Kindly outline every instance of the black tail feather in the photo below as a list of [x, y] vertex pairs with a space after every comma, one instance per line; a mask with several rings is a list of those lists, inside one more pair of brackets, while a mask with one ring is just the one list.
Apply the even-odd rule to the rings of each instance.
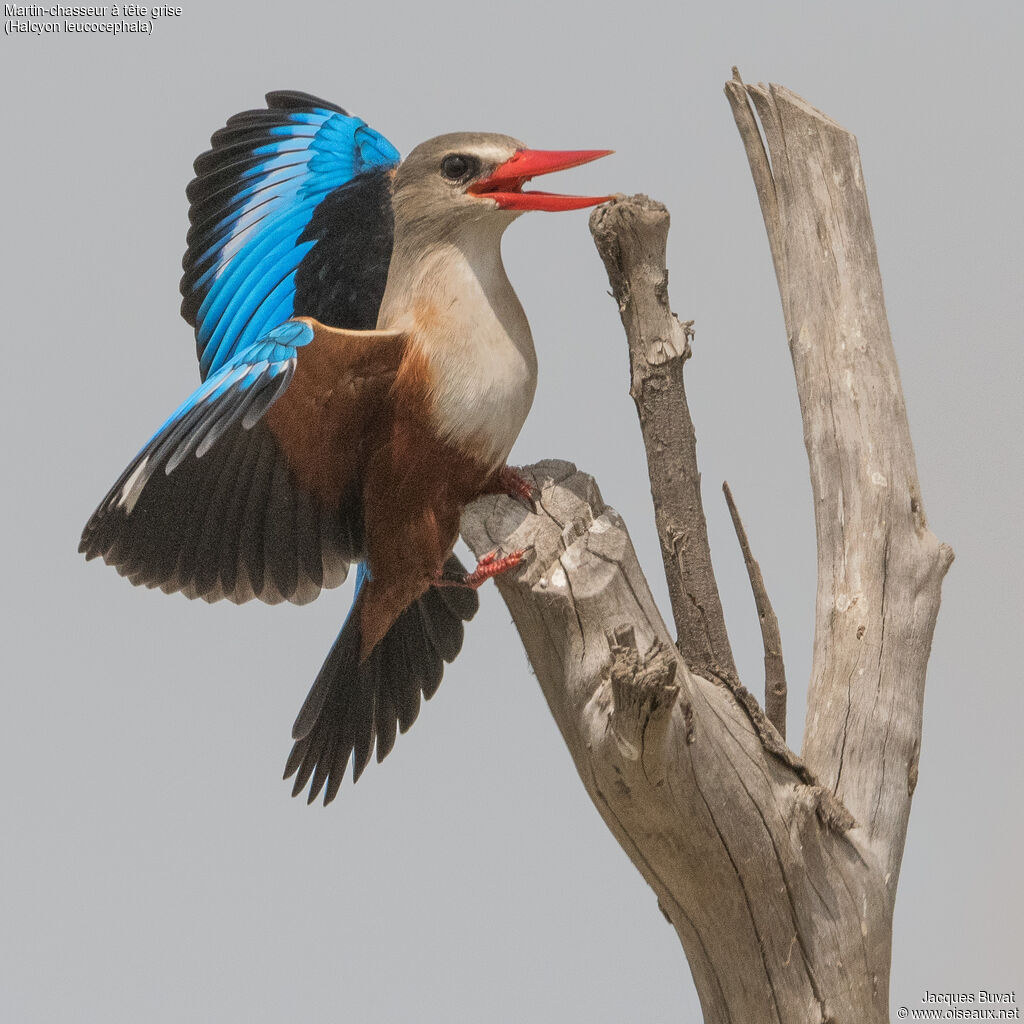
[[[312, 803], [323, 789], [325, 806], [335, 798], [351, 758], [355, 782], [369, 761], [375, 742], [378, 763], [392, 750], [398, 730], [404, 733], [418, 716], [421, 693], [428, 700], [440, 685], [444, 662], [452, 662], [462, 648], [465, 622], [472, 618], [478, 607], [478, 597], [473, 590], [433, 587], [406, 609], [362, 664], [359, 659], [361, 640], [359, 597], [310, 690], [293, 727], [294, 745], [286, 763], [284, 779], [294, 776], [293, 797], [309, 785], [308, 803]], [[460, 561], [453, 554], [445, 565], [445, 573], [466, 573]]]

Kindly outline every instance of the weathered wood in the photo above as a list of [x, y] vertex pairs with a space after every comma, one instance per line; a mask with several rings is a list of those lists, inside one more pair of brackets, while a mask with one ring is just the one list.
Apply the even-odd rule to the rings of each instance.
[[[746, 87], [736, 79], [726, 88], [748, 155], [771, 242], [797, 379], [814, 491], [820, 565], [813, 671], [805, 740], [806, 763], [791, 752], [732, 669], [700, 501], [693, 430], [682, 393], [681, 366], [689, 351], [687, 331], [669, 312], [664, 262], [667, 215], [644, 197], [618, 200], [593, 221], [630, 343], [633, 394], [640, 414], [679, 639], [672, 646], [619, 515], [605, 505], [593, 480], [568, 463], [548, 462], [524, 470], [540, 493], [536, 514], [502, 495], [482, 499], [466, 511], [462, 534], [478, 555], [495, 548], [531, 550], [524, 567], [497, 580], [581, 780], [604, 821], [654, 891], [685, 950], [708, 1024], [881, 1024], [886, 1021], [894, 894], [917, 767], [924, 677], [943, 575], [953, 556], [926, 528], [881, 288], [856, 145], [851, 135], [783, 88]], [[747, 96], [761, 114], [766, 148]]]
[[723, 491], [741, 550], [754, 598], [762, 635], [765, 673], [765, 714], [783, 740], [786, 736], [787, 686], [778, 620], [770, 601], [759, 564], [752, 554], [747, 535], [728, 484], [724, 482]]
[[681, 323], [669, 308], [665, 254], [670, 218], [667, 208], [643, 195], [597, 207], [589, 221], [596, 245], [604, 263], [628, 341], [631, 377], [630, 392], [636, 406], [647, 458], [656, 524], [677, 634], [677, 644], [692, 669], [705, 675], [737, 677], [712, 563], [701, 496], [695, 433], [684, 392], [683, 367], [691, 352], [692, 322]]
[[684, 946], [708, 1022], [875, 1022], [885, 1019], [886, 946], [864, 937], [882, 933], [873, 923], [889, 913], [854, 833], [828, 825], [829, 795], [768, 752], [744, 709], [729, 689], [692, 672], [673, 645], [648, 588], [621, 517], [604, 503], [593, 479], [566, 463], [546, 462], [523, 470], [539, 491], [538, 515], [505, 496], [480, 499], [463, 518], [463, 536], [478, 555], [496, 547], [529, 549], [526, 567], [497, 579], [541, 687], [587, 791], [611, 831], [651, 886]]
[[[919, 756], [925, 673], [940, 597], [941, 582], [954, 554], [927, 529], [896, 360], [888, 324], [863, 176], [855, 136], [781, 86], [745, 86], [736, 76], [726, 88], [756, 182], [775, 264], [799, 396], [812, 483], [818, 546], [818, 577], [814, 649], [803, 753], [807, 765], [837, 795], [865, 830], [883, 865], [890, 896], [895, 894]], [[758, 129], [747, 95], [757, 108], [769, 148], [756, 144]]]

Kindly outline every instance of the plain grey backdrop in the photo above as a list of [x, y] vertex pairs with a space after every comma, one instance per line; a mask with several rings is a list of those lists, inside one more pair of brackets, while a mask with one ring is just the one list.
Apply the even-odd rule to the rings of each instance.
[[[672, 208], [671, 297], [677, 313], [698, 323], [688, 381], [714, 552], [736, 652], [748, 686], [761, 685], [761, 650], [753, 604], [718, 486], [731, 481], [781, 620], [791, 688], [790, 735], [801, 732], [814, 607], [814, 528], [798, 408], [768, 247], [745, 157], [721, 88], [735, 62], [747, 79], [780, 81], [857, 133], [929, 521], [958, 557], [946, 581], [929, 674], [921, 764], [896, 915], [892, 1005], [917, 1004], [924, 990], [1018, 989], [1022, 979], [1020, 587], [1022, 234], [1019, 56], [1024, 30], [1018, 4], [884, 3], [512, 3], [182, 3], [183, 16], [157, 22], [153, 36], [5, 37], [0, 44], [2, 88], [3, 488], [0, 972], [0, 1022], [84, 1021], [661, 1022], [699, 1019], [699, 1007], [677, 939], [584, 794], [496, 590], [487, 586], [463, 653], [411, 732], [327, 810], [292, 799], [280, 778], [294, 715], [347, 610], [351, 584], [305, 608], [209, 605], [132, 588], [111, 570], [75, 554], [81, 526], [129, 458], [197, 381], [192, 335], [176, 311], [191, 162], [226, 117], [282, 87], [310, 90], [361, 114], [405, 152], [428, 136], [458, 129], [506, 131], [540, 148], [615, 148], [617, 156], [566, 174], [556, 187], [575, 192], [646, 191]], [[541, 364], [537, 398], [513, 459], [567, 458], [596, 475], [606, 499], [623, 513], [661, 606], [667, 605], [619, 321], [582, 213], [524, 216], [505, 236], [506, 265], [532, 322]]]

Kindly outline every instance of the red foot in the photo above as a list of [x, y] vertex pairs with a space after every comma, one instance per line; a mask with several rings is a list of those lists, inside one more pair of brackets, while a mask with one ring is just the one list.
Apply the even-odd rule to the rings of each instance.
[[498, 481], [503, 493], [523, 501], [535, 514], [537, 509], [533, 486], [522, 474], [518, 469], [505, 465], [498, 473]]
[[436, 581], [435, 585], [442, 586], [459, 586], [477, 590], [486, 580], [519, 566], [522, 562], [526, 553], [524, 549], [519, 549], [499, 558], [497, 550], [492, 551], [480, 559], [476, 568], [473, 572], [466, 574], [441, 574]]

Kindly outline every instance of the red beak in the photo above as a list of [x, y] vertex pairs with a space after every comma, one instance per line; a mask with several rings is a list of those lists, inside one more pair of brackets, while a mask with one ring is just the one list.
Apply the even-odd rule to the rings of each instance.
[[559, 211], [574, 210], [596, 205], [609, 200], [611, 196], [589, 197], [561, 195], [539, 191], [523, 192], [522, 187], [525, 182], [536, 176], [577, 166], [608, 155], [613, 152], [609, 150], [587, 151], [551, 151], [522, 149], [516, 152], [512, 158], [496, 168], [490, 176], [471, 185], [468, 192], [495, 200], [501, 209]]

